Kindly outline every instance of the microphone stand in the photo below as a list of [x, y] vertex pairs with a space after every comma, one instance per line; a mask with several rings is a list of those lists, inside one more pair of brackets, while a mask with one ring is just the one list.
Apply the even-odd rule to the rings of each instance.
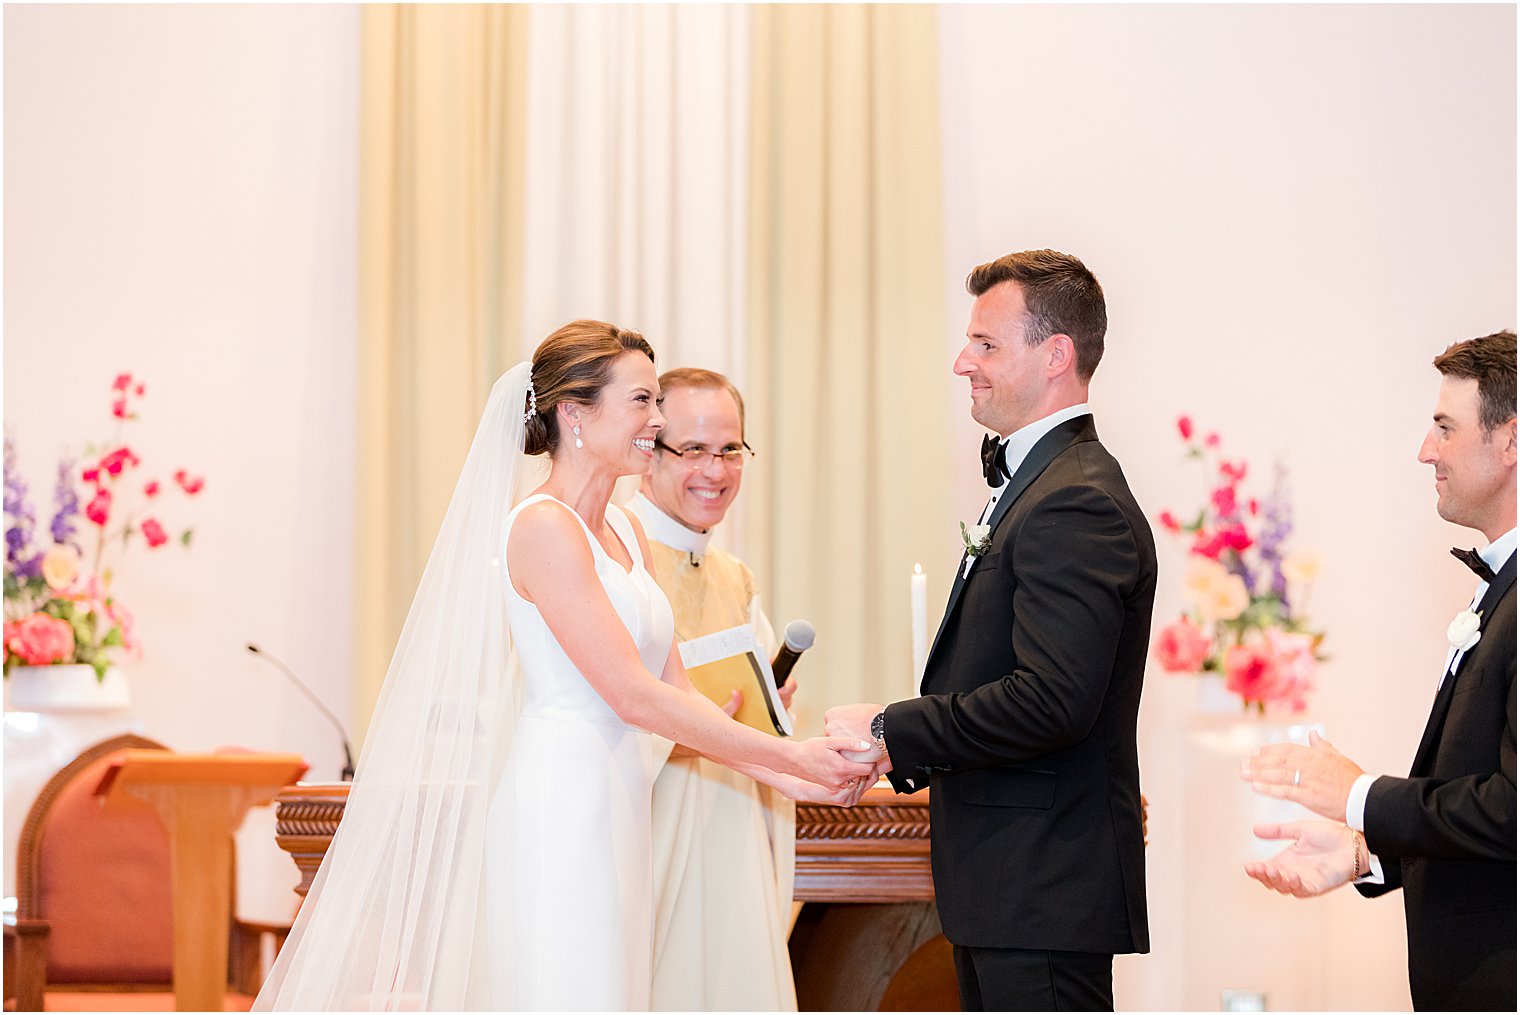
[[330, 721], [338, 732], [345, 756], [346, 763], [342, 771], [342, 781], [352, 781], [355, 770], [351, 749], [346, 733], [340, 721], [295, 675], [288, 666], [272, 655], [262, 650], [256, 644], [250, 643], [246, 647], [250, 653], [268, 662], [284, 675]]

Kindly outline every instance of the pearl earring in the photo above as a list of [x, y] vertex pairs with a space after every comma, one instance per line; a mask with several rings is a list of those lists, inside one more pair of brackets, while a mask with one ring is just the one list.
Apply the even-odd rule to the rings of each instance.
[[581, 429], [579, 423], [572, 428], [572, 431], [575, 436], [575, 447], [578, 449], [584, 448], [584, 443], [580, 436]]

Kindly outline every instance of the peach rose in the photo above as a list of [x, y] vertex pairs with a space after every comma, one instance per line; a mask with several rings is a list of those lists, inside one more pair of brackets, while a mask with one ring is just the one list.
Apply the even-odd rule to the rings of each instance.
[[70, 544], [55, 544], [45, 552], [41, 566], [43, 576], [50, 588], [59, 591], [69, 588], [79, 577], [80, 569], [80, 557], [78, 551]]

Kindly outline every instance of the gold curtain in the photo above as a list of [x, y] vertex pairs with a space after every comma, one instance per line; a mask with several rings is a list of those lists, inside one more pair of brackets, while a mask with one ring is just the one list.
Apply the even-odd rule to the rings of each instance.
[[900, 5], [771, 5], [755, 8], [750, 205], [748, 413], [759, 456], [746, 482], [751, 562], [777, 627], [796, 616], [812, 619], [820, 635], [808, 660], [802, 722], [817, 731], [827, 705], [861, 700], [892, 701], [912, 694], [909, 576], [916, 561], [931, 571], [928, 637], [933, 637], [951, 577], [948, 572], [959, 538], [943, 531], [951, 514], [947, 457], [949, 360], [945, 331], [936, 26], [933, 7]]
[[492, 382], [523, 355], [519, 323], [527, 34], [527, 8], [489, 5], [366, 5], [361, 12], [360, 273], [354, 718], [362, 738], [401, 627]]

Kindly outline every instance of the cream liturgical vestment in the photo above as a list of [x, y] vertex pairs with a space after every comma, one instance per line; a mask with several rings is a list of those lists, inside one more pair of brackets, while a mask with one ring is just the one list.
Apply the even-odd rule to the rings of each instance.
[[[672, 743], [654, 736], [659, 771], [654, 786], [652, 816], [655, 920], [653, 1008], [666, 1011], [797, 1010], [786, 940], [791, 920], [796, 815], [792, 801], [743, 775], [700, 756], [671, 756]], [[773, 651], [776, 637], [760, 608], [752, 572], [739, 558], [708, 545], [709, 535], [688, 530], [639, 494], [626, 506], [641, 520], [651, 545], [651, 571], [673, 608], [677, 640], [683, 641], [744, 624], [755, 624], [759, 644]]]

